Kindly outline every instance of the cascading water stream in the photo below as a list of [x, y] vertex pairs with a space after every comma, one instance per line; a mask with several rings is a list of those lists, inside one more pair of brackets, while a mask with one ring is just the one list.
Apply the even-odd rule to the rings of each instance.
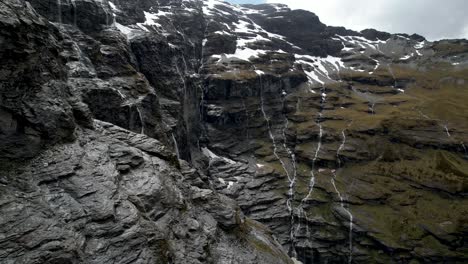
[[263, 89], [263, 85], [262, 76], [263, 72], [257, 70], [254, 64], [253, 66], [255, 71], [259, 77], [260, 83], [260, 95], [261, 111], [268, 128], [268, 133], [273, 146], [273, 153], [275, 157], [280, 163], [287, 176], [289, 184], [289, 189], [287, 202], [287, 206], [289, 213], [291, 217], [291, 227], [290, 231], [291, 249], [292, 254], [295, 255], [294, 242], [294, 235], [293, 228], [294, 218], [294, 214], [292, 205], [292, 201], [294, 192], [294, 187], [297, 173], [295, 156], [293, 152], [291, 151], [287, 145], [286, 130], [289, 124], [289, 121], [285, 115], [285, 126], [282, 131], [283, 137], [283, 146], [286, 151], [290, 157], [293, 168], [293, 174], [292, 176], [287, 168], [286, 164], [280, 157], [278, 153], [278, 147], [274, 136], [272, 130], [270, 120], [267, 115], [265, 109], [264, 104]]
[[[209, 25], [213, 22], [210, 19], [209, 21], [205, 23], [205, 28], [203, 34], [202, 43], [200, 53], [200, 64], [198, 68], [197, 72], [199, 75], [204, 66], [204, 59], [205, 47], [207, 39], [207, 34]], [[199, 115], [200, 123], [203, 119], [203, 111], [204, 99], [205, 101], [204, 95], [205, 91], [202, 85], [201, 84], [199, 86], [201, 95], [200, 96], [199, 111]], [[204, 19], [206, 19], [205, 14], [204, 15]]]
[[[315, 185], [315, 165], [319, 155], [322, 145], [323, 132], [323, 128], [321, 123], [323, 115], [324, 104], [326, 103], [326, 88], [324, 84], [321, 89], [321, 97], [320, 108], [316, 122], [319, 128], [319, 131], [317, 147], [312, 162], [310, 174], [311, 175], [309, 183], [309, 190], [307, 196], [302, 199], [298, 207], [298, 216], [304, 218], [306, 222], [305, 229], [306, 227], [306, 233], [308, 236], [310, 232], [309, 230], [309, 226], [308, 224], [309, 220], [308, 216], [303, 207], [305, 202], [310, 198], [313, 192]], [[301, 227], [300, 222], [295, 229], [294, 236], [299, 231]], [[312, 259], [314, 252], [312, 250]]]
[[322, 144], [323, 130], [322, 124], [321, 123], [323, 115], [323, 110], [326, 99], [325, 86], [323, 86], [321, 90], [321, 99], [320, 110], [316, 122], [319, 128], [319, 133], [317, 146], [313, 160], [312, 159], [311, 177], [309, 185], [309, 191], [307, 196], [301, 201], [301, 205], [307, 200], [309, 199], [312, 194], [315, 183], [315, 173], [314, 173], [316, 161], [320, 152]]
[[371, 104], [370, 102], [369, 109], [372, 115], [375, 115], [375, 104], [377, 103], [373, 102]]
[[73, 9], [73, 24], [76, 28], [77, 24], [77, 13], [76, 0], [69, 0], [71, 1], [71, 5]]
[[446, 133], [448, 137], [451, 137], [450, 130], [449, 132], [448, 125], [443, 125]]
[[281, 164], [283, 169], [285, 172], [290, 182], [292, 179], [289, 172], [289, 171], [286, 167], [286, 165], [283, 160], [279, 157], [278, 152], [277, 144], [271, 128], [271, 125], [270, 120], [267, 115], [264, 106], [263, 89], [263, 85], [261, 75], [260, 73], [260, 90], [261, 110], [262, 114], [267, 124], [268, 132], [271, 141], [273, 146], [273, 153], [275, 157], [276, 157]]
[[[204, 29], [202, 43], [200, 57], [200, 62], [201, 62], [199, 67], [197, 73], [200, 73], [204, 66], [204, 56], [205, 50], [204, 50], [207, 40], [207, 34], [209, 25], [213, 22], [212, 21], [210, 18], [205, 24], [205, 28]], [[204, 15], [204, 19], [206, 20], [205, 13]]]
[[[289, 189], [287, 202], [287, 206], [290, 216], [290, 231], [291, 251], [294, 258], [296, 255], [296, 251], [294, 247], [294, 212], [293, 208], [294, 194], [294, 189], [296, 181], [297, 173], [297, 167], [296, 158], [294, 152], [287, 146], [287, 142], [286, 131], [289, 126], [289, 120], [285, 114], [285, 123], [284, 127], [282, 131], [283, 139], [283, 147], [287, 152], [290, 158], [293, 168], [293, 172], [292, 179], [288, 179], [289, 181]], [[284, 105], [284, 100], [283, 103]]]
[[345, 133], [346, 129], [344, 129], [344, 131], [343, 129], [341, 133], [342, 135], [342, 140], [343, 138], [342, 142], [337, 151], [336, 157], [337, 157], [338, 168], [340, 168], [342, 164], [342, 162], [340, 156], [340, 152], [345, 148], [346, 140], [346, 135]]
[[200, 122], [203, 121], [204, 117], [204, 109], [203, 109], [205, 102], [205, 90], [203, 86], [204, 85], [199, 84], [200, 93], [201, 93], [200, 97], [199, 110], [199, 118]]
[[138, 113], [141, 124], [141, 129], [140, 134], [145, 134], [145, 125], [142, 113], [139, 106], [136, 106], [137, 112]]
[[464, 142], [461, 142], [462, 149], [464, 150], [464, 155], [467, 160], [468, 158], [468, 151], [466, 145], [465, 146]]
[[282, 129], [283, 141], [283, 146], [284, 148], [287, 152], [291, 160], [293, 168], [293, 174], [292, 179], [290, 182], [290, 186], [289, 195], [292, 196], [293, 196], [293, 188], [296, 180], [297, 172], [296, 160], [294, 152], [287, 146], [287, 142], [286, 131], [288, 129], [289, 125], [289, 121], [287, 117], [285, 117], [285, 125], [283, 131]]
[[[332, 170], [333, 176], [331, 179], [331, 182], [340, 200], [340, 204], [343, 209], [348, 215], [350, 220], [349, 229], [349, 252], [348, 263], [352, 263], [353, 242], [352, 244], [353, 221], [353, 216], [350, 210], [346, 209], [344, 205], [344, 200], [336, 185], [335, 180], [337, 176], [335, 170]], [[338, 169], [342, 167], [342, 162], [340, 156], [341, 150], [342, 152], [345, 148], [346, 142], [346, 128], [341, 131], [342, 137], [342, 142], [338, 149], [336, 154], [338, 165]], [[348, 127], [351, 126], [352, 122], [348, 124]]]
[[431, 118], [425, 114], [420, 110], [419, 109], [417, 110], [420, 115], [424, 118], [430, 120]]
[[173, 141], [174, 147], [176, 154], [178, 160], [180, 160], [180, 155], [178, 147], [178, 144], [176, 139], [174, 133], [171, 133], [171, 136]]
[[184, 97], [185, 99], [187, 92], [187, 90], [185, 78], [181, 71], [180, 71], [179, 67], [177, 63], [177, 60], [174, 64], [176, 69], [176, 71], [178, 74], [183, 85]]
[[376, 95], [369, 92], [368, 88], [366, 88], [366, 92], [361, 92], [357, 90], [353, 85], [352, 87], [352, 91], [356, 93], [359, 97], [361, 97], [367, 101], [368, 107], [368, 113], [372, 114], [370, 115], [375, 115], [376, 113], [375, 108], [376, 104], [380, 102], [381, 100], [381, 98]]
[[353, 224], [353, 216], [351, 212], [344, 206], [344, 200], [336, 185], [335, 180], [337, 176], [336, 171], [332, 170], [333, 176], [331, 179], [331, 183], [333, 186], [340, 200], [340, 205], [344, 211], [348, 214], [349, 218], [349, 250], [348, 263], [352, 263], [353, 243], [352, 244]]
[[[445, 125], [440, 125], [444, 130], [444, 132], [448, 135], [446, 136], [451, 137], [451, 135], [450, 131], [448, 127], [448, 124], [443, 124]], [[423, 117], [428, 120], [435, 120], [440, 121], [442, 120], [434, 119], [431, 118], [425, 114], [420, 110], [417, 110], [419, 114]]]
[[61, 0], [57, 0], [57, 7], [58, 17], [58, 21], [61, 26], [62, 23], [62, 5]]

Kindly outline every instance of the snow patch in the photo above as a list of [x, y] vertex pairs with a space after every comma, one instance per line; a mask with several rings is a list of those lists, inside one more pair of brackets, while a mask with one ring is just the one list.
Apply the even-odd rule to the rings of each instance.
[[233, 54], [226, 54], [226, 57], [229, 58], [237, 58], [242, 60], [249, 61], [250, 59], [258, 57], [267, 53], [269, 51], [263, 50], [255, 50], [248, 48], [237, 48], [236, 52]]
[[260, 76], [265, 74], [265, 72], [260, 70], [255, 70], [256, 74]]

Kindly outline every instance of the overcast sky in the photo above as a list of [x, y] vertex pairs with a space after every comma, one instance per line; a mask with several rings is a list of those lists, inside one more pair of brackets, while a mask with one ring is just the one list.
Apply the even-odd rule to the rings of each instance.
[[294, 9], [304, 9], [309, 10], [317, 14], [320, 18], [322, 22], [328, 25], [341, 26], [356, 30], [361, 30], [367, 28], [372, 28], [393, 33], [417, 33], [422, 35], [431, 40], [435, 40], [445, 38], [468, 38], [468, 0], [229, 0], [230, 2], [241, 3], [259, 3], [263, 2], [274, 3], [283, 3], [288, 5]]

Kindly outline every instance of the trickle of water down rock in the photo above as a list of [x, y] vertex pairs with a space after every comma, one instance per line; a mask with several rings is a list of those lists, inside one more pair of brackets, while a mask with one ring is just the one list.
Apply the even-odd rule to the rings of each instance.
[[468, 263], [468, 149], [468, 40], [444, 40], [432, 42], [419, 35], [391, 34], [368, 28], [360, 32], [324, 25], [314, 13], [277, 4], [235, 5], [215, 0], [28, 0], [0, 1], [0, 224], [0, 263], [251, 263]]

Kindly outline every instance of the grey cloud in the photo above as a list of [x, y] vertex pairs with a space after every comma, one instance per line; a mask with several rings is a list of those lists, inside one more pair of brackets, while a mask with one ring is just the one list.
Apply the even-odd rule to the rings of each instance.
[[309, 10], [318, 14], [323, 22], [331, 25], [342, 26], [357, 30], [361, 30], [365, 28], [373, 28], [394, 33], [418, 33], [432, 40], [444, 38], [468, 38], [468, 1], [464, 0], [352, 0], [329, 0], [325, 1], [321, 0], [274, 0], [266, 2], [279, 2], [287, 4], [294, 8], [300, 8]]

